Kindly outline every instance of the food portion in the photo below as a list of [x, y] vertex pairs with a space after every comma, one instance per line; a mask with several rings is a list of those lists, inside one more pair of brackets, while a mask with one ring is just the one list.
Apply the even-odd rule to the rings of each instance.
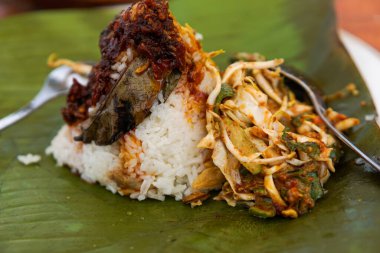
[[[127, 10], [121, 12], [102, 33], [100, 39], [101, 61], [90, 70], [88, 83], [84, 85], [75, 80], [67, 99], [67, 104], [63, 111], [63, 117], [67, 123], [53, 140], [47, 152], [53, 155], [60, 165], [67, 165], [89, 182], [98, 182], [114, 192], [141, 200], [147, 197], [163, 200], [167, 194], [173, 196], [178, 200], [192, 192], [191, 185], [199, 172], [203, 170], [208, 151], [202, 151], [195, 147], [205, 133], [205, 111], [207, 97], [215, 85], [215, 78], [218, 72], [208, 53], [204, 53], [194, 31], [190, 26], [181, 26], [169, 12], [167, 1], [145, 0], [137, 3]], [[86, 74], [90, 68], [86, 65], [52, 57], [49, 62], [52, 67], [62, 64], [69, 65], [78, 72]]]
[[[259, 217], [271, 217], [278, 215], [294, 218], [306, 213], [315, 206], [315, 201], [324, 195], [323, 184], [328, 180], [330, 173], [335, 171], [335, 166], [341, 152], [337, 141], [327, 130], [323, 122], [314, 112], [311, 106], [296, 99], [295, 93], [286, 86], [284, 78], [280, 75], [280, 66], [284, 60], [278, 59], [262, 62], [263, 56], [240, 54], [242, 59], [230, 65], [223, 74], [223, 78], [218, 80], [215, 90], [211, 93], [217, 96], [209, 96], [207, 114], [207, 129], [208, 133], [201, 141], [197, 147], [212, 150], [212, 162], [220, 171], [224, 175], [225, 181], [221, 190], [215, 199], [224, 200], [231, 206], [242, 205], [247, 206], [252, 214]], [[329, 109], [326, 114], [330, 120], [339, 130], [344, 131], [358, 124], [359, 120], [345, 116]], [[214, 181], [208, 182], [209, 178], [202, 175], [204, 171], [195, 182], [202, 179], [204, 188], [199, 188], [195, 195], [200, 196], [200, 192], [208, 192], [208, 183], [214, 186]], [[250, 62], [243, 61], [250, 56]], [[196, 198], [194, 204], [200, 204]]]
[[[259, 217], [271, 217], [278, 215], [294, 218], [309, 211], [324, 194], [323, 185], [333, 171], [340, 154], [339, 144], [330, 134], [311, 106], [298, 100], [294, 94], [286, 85], [279, 71], [282, 59], [267, 61], [258, 54], [240, 53], [222, 76], [211, 59], [222, 51], [207, 53], [203, 51], [194, 30], [189, 26], [181, 26], [170, 13], [167, 0], [145, 0], [136, 3], [116, 17], [100, 35], [101, 60], [94, 66], [54, 57], [49, 58], [49, 65], [55, 67], [63, 64], [71, 66], [75, 72], [89, 77], [86, 84], [75, 79], [62, 112], [65, 123], [46, 151], [53, 155], [59, 165], [67, 165], [89, 183], [99, 183], [112, 192], [140, 200], [147, 198], [162, 200], [168, 195], [196, 207], [215, 194], [215, 200], [225, 200], [230, 206], [242, 205], [248, 207], [252, 214]], [[330, 109], [326, 112], [331, 120], [342, 132], [359, 123], [357, 119], [349, 118]]]

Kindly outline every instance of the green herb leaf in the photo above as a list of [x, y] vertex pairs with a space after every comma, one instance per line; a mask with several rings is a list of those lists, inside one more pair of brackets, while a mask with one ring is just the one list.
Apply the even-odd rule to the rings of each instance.
[[215, 103], [214, 108], [214, 112], [218, 113], [219, 111], [219, 106], [225, 98], [229, 98], [233, 97], [235, 93], [233, 89], [230, 85], [222, 83], [220, 92], [217, 97]]
[[340, 160], [341, 154], [341, 150], [339, 148], [334, 146], [335, 147], [331, 147], [334, 149], [330, 152], [329, 158], [331, 158], [334, 163], [336, 163]]
[[285, 143], [285, 144], [291, 151], [295, 151], [298, 150], [307, 153], [310, 157], [315, 158], [317, 158], [320, 153], [321, 153], [320, 148], [318, 144], [314, 142], [304, 142], [302, 143], [294, 141], [289, 135], [286, 131], [286, 128], [283, 132], [282, 139]]
[[255, 200], [255, 205], [250, 207], [249, 210], [250, 214], [251, 214], [254, 216], [261, 218], [268, 218], [273, 217], [276, 215], [276, 211], [275, 207], [274, 207], [271, 199], [267, 198], [265, 198], [257, 197], [256, 202]]
[[320, 199], [324, 194], [324, 192], [318, 176], [317, 172], [313, 172], [309, 173], [309, 175], [313, 180], [312, 179], [311, 186], [310, 195], [314, 201], [315, 200]]
[[303, 114], [301, 114], [297, 116], [292, 119], [292, 124], [296, 127], [300, 127], [302, 124], [302, 120]]

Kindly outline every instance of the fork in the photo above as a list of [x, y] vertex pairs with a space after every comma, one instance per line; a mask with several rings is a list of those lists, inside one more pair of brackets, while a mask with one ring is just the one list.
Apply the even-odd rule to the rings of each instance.
[[50, 72], [46, 79], [42, 88], [36, 96], [28, 104], [17, 111], [1, 119], [0, 120], [0, 131], [1, 131], [24, 118], [29, 115], [44, 104], [52, 99], [57, 97], [61, 95], [67, 94], [71, 86], [72, 82], [69, 82], [69, 78], [73, 73], [72, 69], [67, 66], [62, 66], [57, 68]]
[[303, 78], [294, 70], [287, 67], [281, 67], [281, 74], [292, 81], [305, 91], [310, 100], [313, 105], [315, 110], [318, 115], [329, 129], [333, 132], [336, 137], [338, 138], [352, 150], [356, 153], [364, 160], [380, 173], [380, 165], [374, 161], [362, 151], [357, 147], [349, 140], [348, 140], [346, 136], [337, 129], [335, 127], [329, 120], [325, 115], [325, 109], [323, 99], [318, 92], [314, 91], [304, 78]]

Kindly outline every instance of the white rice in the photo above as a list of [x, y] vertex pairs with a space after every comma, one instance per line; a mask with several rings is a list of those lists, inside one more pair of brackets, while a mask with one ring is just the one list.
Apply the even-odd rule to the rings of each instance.
[[[206, 157], [205, 151], [199, 149], [195, 146], [206, 133], [204, 119], [200, 119], [198, 113], [192, 115], [187, 112], [187, 98], [185, 94], [174, 91], [165, 103], [162, 102], [162, 94], [151, 109], [151, 113], [135, 130], [124, 136], [124, 148], [134, 157], [123, 164], [120, 154], [120, 146], [119, 141], [110, 146], [98, 146], [94, 144], [85, 144], [73, 141], [73, 137], [80, 134], [75, 128], [63, 126], [46, 151], [47, 154], [52, 154], [57, 161], [58, 166], [67, 165], [75, 172], [79, 173], [83, 179], [91, 183], [98, 182], [114, 193], [118, 192], [122, 195], [124, 190], [119, 188], [116, 182], [111, 179], [110, 175], [113, 171], [122, 170], [131, 177], [139, 178], [142, 183], [139, 191], [129, 194], [131, 198], [142, 200], [148, 197], [164, 201], [166, 195], [174, 196], [176, 200], [181, 200], [183, 196], [192, 193], [191, 185], [194, 180], [203, 169], [203, 163]], [[137, 144], [131, 140], [132, 136], [140, 140], [141, 144]], [[205, 82], [210, 82], [209, 76], [205, 75]], [[211, 83], [199, 85], [206, 88]]]
[[18, 155], [17, 158], [19, 162], [25, 165], [28, 165], [37, 163], [41, 160], [41, 156], [40, 155], [36, 155], [32, 154], [28, 153], [30, 154], [22, 155]]
[[108, 172], [115, 169], [120, 168], [120, 161], [118, 156], [119, 152], [119, 148], [117, 143], [109, 146], [98, 146], [94, 144], [84, 144], [73, 141], [73, 137], [78, 135], [78, 131], [65, 125], [60, 130], [57, 135], [52, 141], [50, 146], [46, 150], [46, 155], [53, 155], [57, 162], [58, 166], [66, 165], [70, 167], [73, 173], [79, 173], [84, 180], [90, 183], [98, 182], [114, 193], [117, 191], [116, 183], [108, 178]]
[[139, 193], [133, 194], [130, 197], [142, 200], [148, 197], [163, 200], [165, 195], [172, 195], [178, 200], [182, 199], [183, 195], [191, 194], [191, 184], [196, 177], [203, 168], [203, 163], [206, 155], [199, 149], [196, 146], [202, 137], [206, 134], [204, 122], [195, 117], [189, 122], [188, 116], [185, 115], [186, 111], [185, 101], [182, 94], [177, 94], [173, 93], [166, 102], [154, 106], [151, 111], [151, 115], [136, 128], [135, 135], [142, 142], [143, 156], [140, 171], [146, 174]]

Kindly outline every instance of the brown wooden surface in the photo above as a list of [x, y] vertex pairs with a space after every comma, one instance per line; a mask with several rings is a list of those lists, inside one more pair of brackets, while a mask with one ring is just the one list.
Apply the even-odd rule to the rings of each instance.
[[[356, 35], [380, 50], [380, 0], [335, 0], [339, 27], [343, 28]], [[126, 3], [134, 0], [67, 0], [63, 1], [47, 0], [0, 0], [0, 18], [19, 13], [38, 9], [76, 7], [88, 7]]]
[[345, 29], [359, 37], [375, 47], [380, 51], [380, 0], [336, 0], [336, 6], [338, 18], [339, 26]]

